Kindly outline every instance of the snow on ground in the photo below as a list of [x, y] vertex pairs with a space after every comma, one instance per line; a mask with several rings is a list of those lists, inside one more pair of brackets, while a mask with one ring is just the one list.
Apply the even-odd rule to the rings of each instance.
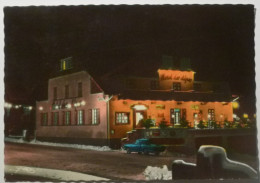
[[110, 180], [105, 178], [104, 178], [86, 174], [76, 172], [60, 170], [50, 169], [34, 167], [20, 166], [9, 165], [5, 165], [5, 172], [6, 174], [23, 175], [35, 177], [40, 177], [47, 178], [60, 181], [105, 181]]
[[101, 151], [112, 151], [112, 149], [107, 146], [93, 146], [89, 145], [73, 144], [56, 143], [48, 142], [44, 142], [36, 140], [33, 140], [29, 142], [27, 141], [25, 141], [21, 138], [17, 139], [15, 138], [5, 137], [4, 141], [5, 140], [7, 142], [22, 143], [31, 144], [42, 145], [51, 146], [62, 147], [66, 147], [80, 149], [90, 150]]
[[144, 172], [145, 173], [143, 173], [147, 181], [148, 180], [172, 180], [172, 172], [168, 170], [167, 166], [165, 165], [164, 164], [162, 168], [158, 167], [154, 167], [148, 166], [147, 167]]

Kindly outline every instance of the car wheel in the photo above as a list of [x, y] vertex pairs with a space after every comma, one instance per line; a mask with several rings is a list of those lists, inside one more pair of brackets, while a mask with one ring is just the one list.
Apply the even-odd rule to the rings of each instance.
[[127, 148], [126, 152], [127, 150], [127, 154], [130, 154], [131, 152], [129, 148]]

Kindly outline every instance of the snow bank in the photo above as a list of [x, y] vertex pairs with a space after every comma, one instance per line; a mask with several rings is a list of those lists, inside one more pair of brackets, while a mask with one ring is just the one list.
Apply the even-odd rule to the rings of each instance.
[[36, 140], [33, 140], [29, 142], [23, 140], [22, 138], [18, 139], [6, 137], [4, 140], [7, 142], [22, 143], [30, 144], [43, 145], [49, 146], [62, 147], [66, 147], [80, 149], [88, 150], [101, 151], [113, 151], [107, 146], [93, 146], [89, 145], [73, 144], [56, 143], [46, 142], [44, 142]]
[[19, 166], [9, 165], [5, 165], [5, 173], [8, 174], [23, 175], [35, 177], [40, 177], [47, 178], [59, 181], [105, 181], [110, 180], [105, 178], [104, 178], [86, 174], [76, 172], [61, 170], [52, 169], [33, 167]]
[[165, 165], [163, 165], [163, 168], [158, 167], [154, 167], [148, 166], [147, 167], [144, 172], [145, 173], [143, 173], [147, 181], [148, 180], [172, 180], [172, 172], [168, 170], [167, 166]]

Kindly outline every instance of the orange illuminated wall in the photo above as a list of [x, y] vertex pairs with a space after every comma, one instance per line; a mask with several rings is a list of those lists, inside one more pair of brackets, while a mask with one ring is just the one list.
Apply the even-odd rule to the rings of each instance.
[[[138, 101], [126, 99], [124, 100], [119, 100], [115, 96], [110, 102], [110, 115], [109, 113], [110, 128], [113, 132], [113, 134], [110, 134], [110, 138], [122, 138], [126, 137], [126, 133], [134, 129], [134, 124], [133, 126], [134, 118], [134, 112], [133, 107], [136, 105], [143, 105], [147, 107], [147, 118], [154, 119], [157, 126], [163, 120], [167, 121], [169, 126], [174, 126], [170, 122], [170, 110], [178, 108], [179, 109], [186, 109], [186, 118], [190, 123], [193, 128], [195, 120], [194, 117], [194, 113], [200, 114], [198, 120], [208, 121], [208, 109], [214, 109], [215, 113], [215, 121], [222, 122], [226, 119], [229, 121], [233, 121], [233, 110], [231, 102], [205, 102], [191, 101], [187, 102], [167, 101], [163, 101], [155, 100], [157, 101], [148, 100]], [[128, 112], [129, 114], [130, 120], [129, 124], [115, 124], [115, 112]]]
[[170, 70], [164, 70], [160, 69], [158, 70], [159, 78], [159, 83], [160, 89], [167, 90], [168, 90], [172, 89], [173, 83], [180, 83], [181, 85], [181, 90], [184, 91], [191, 90], [193, 89], [194, 75], [195, 72], [191, 71]]

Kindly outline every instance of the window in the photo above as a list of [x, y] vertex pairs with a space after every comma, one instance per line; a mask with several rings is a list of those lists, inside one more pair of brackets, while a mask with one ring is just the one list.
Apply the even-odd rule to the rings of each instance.
[[69, 98], [69, 85], [66, 85], [65, 88], [65, 98]]
[[52, 112], [52, 125], [56, 126], [57, 124], [58, 126], [59, 117], [59, 113], [57, 112]]
[[56, 99], [57, 99], [57, 87], [54, 87], [53, 90], [53, 98]]
[[173, 90], [178, 91], [182, 90], [181, 89], [181, 83], [175, 83], [174, 81], [173, 86]]
[[68, 57], [70, 58], [63, 59], [60, 61], [61, 65], [60, 66], [62, 71], [67, 70], [72, 68], [72, 57]]
[[182, 109], [181, 112], [181, 118], [182, 120], [186, 120], [186, 109]]
[[181, 112], [180, 109], [176, 108], [174, 109], [170, 109], [170, 119], [171, 123], [176, 124], [180, 124], [180, 118], [181, 120], [180, 116], [181, 118], [180, 113]]
[[152, 80], [150, 84], [151, 84], [150, 88], [153, 90], [155, 90], [159, 88], [159, 84], [158, 81], [154, 80]]
[[78, 84], [78, 97], [82, 97], [82, 82], [81, 82], [79, 83]]
[[84, 110], [80, 110], [78, 111], [77, 112], [77, 124], [79, 125], [83, 125], [84, 123]]
[[123, 112], [117, 112], [116, 115], [116, 124], [128, 124], [129, 122], [129, 113]]
[[48, 113], [41, 113], [41, 125], [43, 126], [47, 126], [48, 124]]
[[98, 109], [89, 109], [89, 120], [92, 125], [95, 125], [100, 123], [100, 110]]
[[208, 120], [213, 121], [215, 121], [215, 110], [213, 109], [208, 109]]
[[64, 113], [64, 117], [63, 121], [65, 125], [70, 125], [71, 123], [71, 112], [69, 111], [65, 111]]

